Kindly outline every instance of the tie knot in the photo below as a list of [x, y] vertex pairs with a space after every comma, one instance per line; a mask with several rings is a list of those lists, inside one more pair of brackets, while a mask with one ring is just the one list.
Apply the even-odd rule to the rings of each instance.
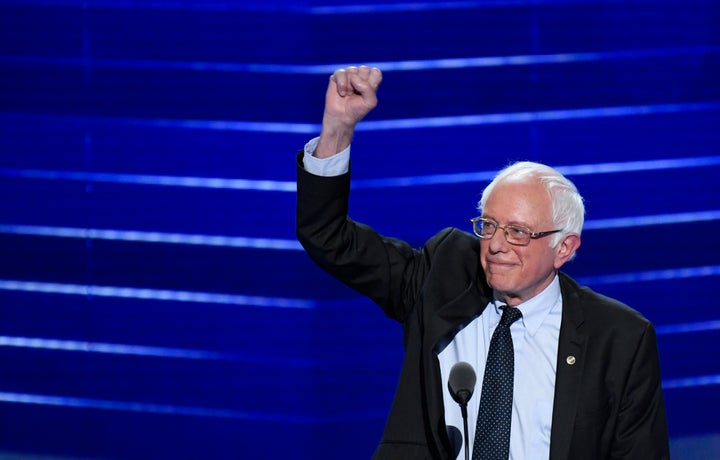
[[516, 321], [522, 317], [521, 311], [517, 308], [505, 305], [500, 307], [503, 311], [502, 316], [500, 321], [500, 325], [508, 327]]

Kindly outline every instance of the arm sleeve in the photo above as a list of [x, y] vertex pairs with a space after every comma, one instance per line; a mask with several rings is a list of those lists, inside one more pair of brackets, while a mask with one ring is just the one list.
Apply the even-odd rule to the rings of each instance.
[[652, 324], [648, 323], [637, 350], [620, 409], [612, 454], [612, 459], [634, 459], [641, 458], [659, 460], [667, 460], [669, 456], [669, 444], [664, 403], [662, 392], [659, 359], [655, 332]]
[[308, 142], [304, 147], [303, 158], [303, 162], [305, 170], [313, 175], [326, 177], [339, 176], [349, 172], [350, 146], [329, 158], [320, 159], [313, 156], [316, 149], [319, 138], [317, 137]]
[[411, 297], [415, 291], [409, 283], [419, 278], [415, 276], [420, 254], [403, 241], [382, 236], [369, 227], [354, 221], [348, 217], [348, 201], [350, 190], [350, 173], [329, 177], [322, 177], [309, 173], [304, 165], [305, 153], [300, 151], [297, 160], [297, 172], [298, 176], [296, 222], [297, 237], [309, 256], [326, 272], [358, 292], [369, 297], [379, 305], [389, 317], [402, 321], [413, 302]]

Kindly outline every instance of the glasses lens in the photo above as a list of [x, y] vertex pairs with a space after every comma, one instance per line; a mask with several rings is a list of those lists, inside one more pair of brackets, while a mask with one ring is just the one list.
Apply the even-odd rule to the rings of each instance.
[[475, 233], [479, 235], [480, 237], [485, 238], [489, 238], [493, 236], [496, 230], [497, 226], [494, 222], [481, 219], [475, 222]]
[[530, 230], [520, 227], [510, 226], [506, 226], [505, 229], [506, 236], [509, 243], [519, 245], [525, 245], [529, 243], [530, 239]]

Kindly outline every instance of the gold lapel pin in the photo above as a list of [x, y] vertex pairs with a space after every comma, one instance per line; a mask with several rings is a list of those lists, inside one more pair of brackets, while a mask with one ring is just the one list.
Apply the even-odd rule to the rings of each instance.
[[574, 356], [570, 355], [566, 358], [567, 365], [573, 365], [576, 363], [576, 359]]

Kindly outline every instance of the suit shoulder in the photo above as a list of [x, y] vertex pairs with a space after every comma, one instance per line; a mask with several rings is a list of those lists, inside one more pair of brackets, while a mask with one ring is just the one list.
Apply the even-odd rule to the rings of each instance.
[[478, 238], [470, 234], [457, 228], [451, 227], [446, 227], [434, 235], [426, 242], [425, 247], [429, 249], [433, 249], [442, 247], [444, 249], [449, 247], [457, 250], [474, 249], [475, 251], [479, 250]]
[[581, 306], [586, 321], [605, 327], [625, 329], [644, 329], [652, 325], [650, 322], [642, 313], [619, 300], [600, 293], [587, 286], [580, 285], [569, 277], [564, 275], [562, 284], [569, 288], [571, 295], [575, 300], [576, 304]]

